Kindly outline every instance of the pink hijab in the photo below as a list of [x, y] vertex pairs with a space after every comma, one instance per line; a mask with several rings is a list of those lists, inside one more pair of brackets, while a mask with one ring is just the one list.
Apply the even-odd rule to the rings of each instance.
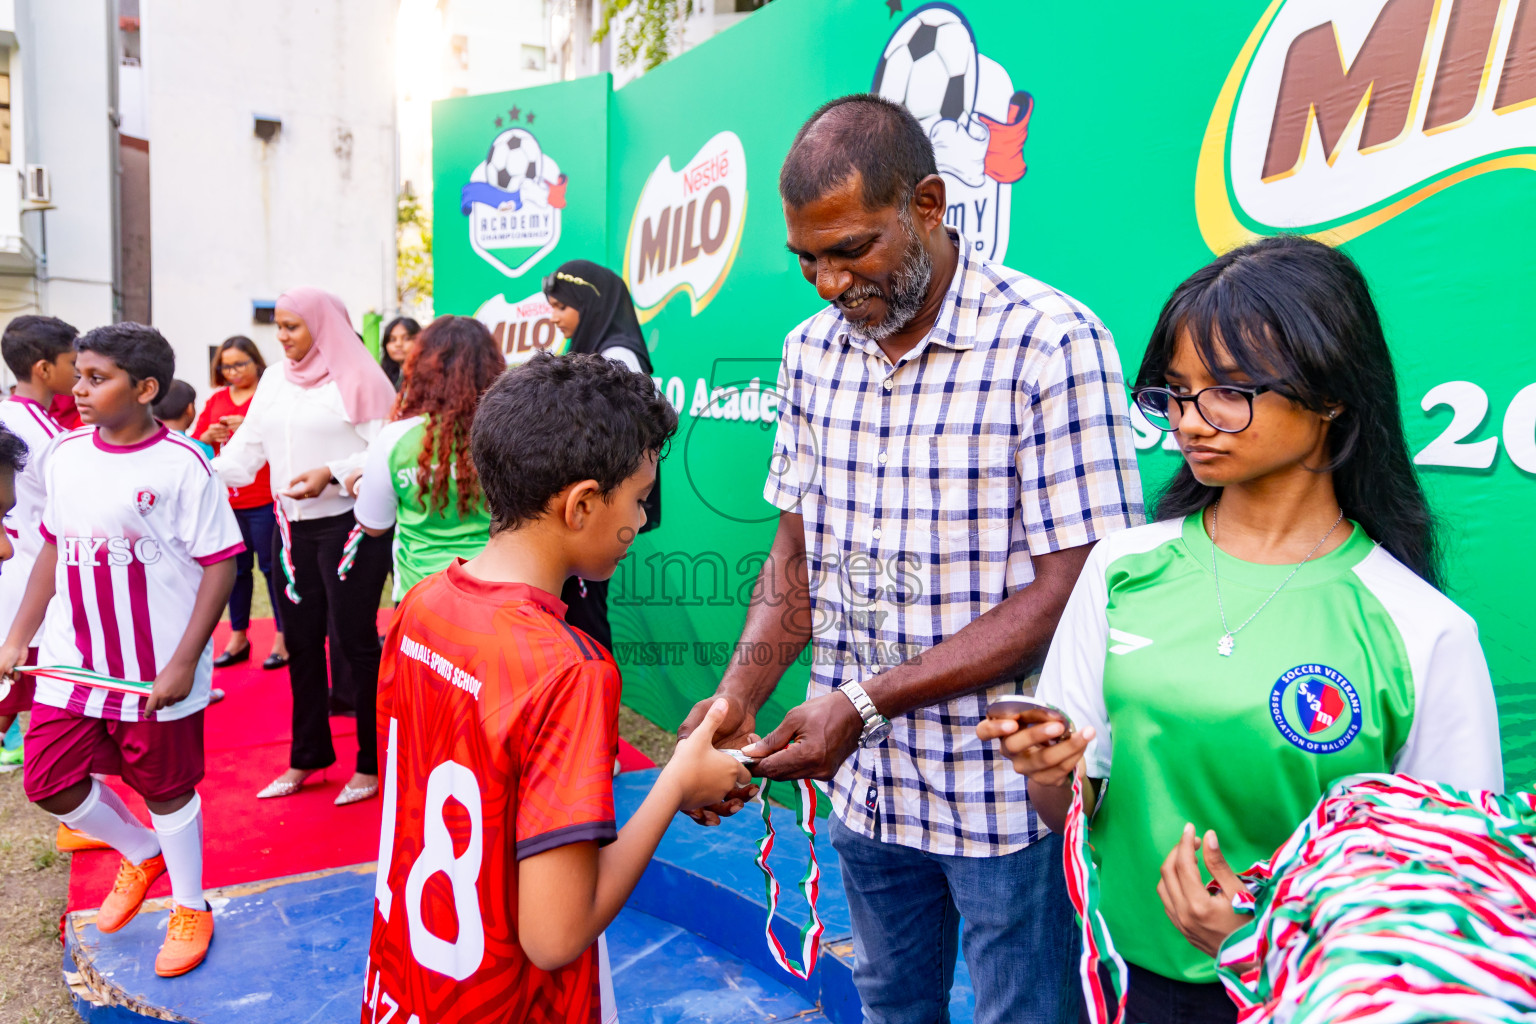
[[349, 420], [354, 424], [388, 418], [396, 394], [381, 366], [376, 362], [353, 330], [344, 305], [338, 297], [321, 289], [302, 287], [282, 293], [276, 304], [277, 308], [289, 311], [302, 319], [314, 340], [310, 351], [299, 361], [284, 360], [284, 372], [289, 381], [305, 389], [317, 387], [331, 380], [337, 383]]

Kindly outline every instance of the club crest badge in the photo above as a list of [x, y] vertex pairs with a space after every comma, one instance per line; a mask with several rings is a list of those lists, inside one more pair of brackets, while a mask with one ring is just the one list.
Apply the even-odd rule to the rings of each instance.
[[1284, 673], [1276, 682], [1271, 692], [1270, 709], [1273, 721], [1283, 737], [1293, 745], [1309, 753], [1328, 754], [1343, 750], [1356, 738], [1362, 726], [1362, 706], [1356, 690], [1347, 678], [1330, 667], [1316, 664], [1302, 664]]
[[470, 245], [477, 254], [508, 277], [520, 277], [559, 243], [567, 180], [553, 156], [543, 151], [535, 135], [525, 127], [513, 127], [500, 132], [491, 143], [484, 160], [471, 172], [470, 179], [461, 189], [460, 209], [468, 219]]
[[135, 508], [141, 516], [147, 516], [154, 508], [158, 500], [158, 495], [153, 489], [143, 488], [136, 491], [135, 498]]
[[1034, 103], [1031, 93], [1016, 90], [1009, 74], [999, 63], [980, 53], [971, 25], [957, 7], [939, 1], [918, 7], [897, 26], [885, 45], [875, 70], [871, 92], [907, 107], [927, 133], [934, 146], [938, 169], [945, 182], [948, 207], [944, 223], [958, 230], [971, 246], [973, 255], [1001, 261], [1007, 253], [1013, 187], [1027, 172], [1023, 152]]

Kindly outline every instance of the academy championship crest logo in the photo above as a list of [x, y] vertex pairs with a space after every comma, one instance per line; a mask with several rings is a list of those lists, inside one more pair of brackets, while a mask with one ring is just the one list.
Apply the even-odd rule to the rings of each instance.
[[[470, 179], [461, 189], [461, 211], [468, 219], [470, 246], [483, 259], [509, 277], [519, 277], [556, 246], [559, 240], [567, 179], [552, 156], [544, 152], [533, 132], [524, 127], [512, 127], [500, 132], [491, 143], [484, 160], [471, 172]], [[496, 117], [498, 128], [504, 119]]]
[[917, 8], [899, 24], [887, 42], [876, 67], [871, 91], [906, 107], [929, 134], [946, 187], [948, 208], [944, 223], [958, 230], [972, 246], [974, 255], [1002, 261], [1007, 251], [1013, 186], [1027, 172], [1023, 152], [1034, 101], [1028, 92], [1016, 91], [1009, 73], [997, 62], [981, 54], [969, 21], [949, 3], [933, 3]]
[[1338, 752], [1348, 746], [1360, 732], [1362, 721], [1362, 710], [1358, 694], [1346, 677], [1330, 667], [1316, 664], [1304, 664], [1289, 670], [1278, 679], [1271, 692], [1270, 707], [1273, 721], [1283, 737], [1293, 745], [1309, 753], [1326, 754]]
[[1474, 176], [1502, 168], [1536, 169], [1536, 9], [1512, 0], [1273, 0], [1241, 50], [1217, 99], [1202, 144], [1196, 177], [1196, 209], [1201, 233], [1216, 253], [1262, 236], [1285, 232], [1307, 234], [1334, 245], [1345, 242], [1400, 214], [1438, 192]]
[[642, 324], [655, 316], [672, 297], [685, 291], [691, 298], [691, 314], [697, 316], [717, 294], [730, 271], [741, 242], [747, 199], [747, 164], [742, 143], [734, 132], [722, 131], [707, 141], [679, 170], [673, 170], [670, 155], [663, 157], [645, 183], [633, 214], [626, 243], [622, 275], [629, 288]]
[[539, 351], [561, 356], [567, 351], [569, 342], [557, 329], [552, 318], [552, 310], [541, 290], [517, 302], [508, 302], [501, 294], [484, 301], [474, 315], [491, 333], [504, 355], [509, 366], [524, 363]]
[[135, 508], [141, 516], [147, 516], [154, 508], [158, 499], [158, 495], [153, 489], [144, 488], [138, 490], [135, 495]]

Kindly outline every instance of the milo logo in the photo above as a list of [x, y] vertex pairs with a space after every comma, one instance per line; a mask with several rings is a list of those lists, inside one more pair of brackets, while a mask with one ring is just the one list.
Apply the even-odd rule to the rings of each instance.
[[1218, 253], [1255, 237], [1284, 231], [1309, 233], [1335, 245], [1364, 233], [1439, 191], [1486, 171], [1512, 167], [1536, 169], [1536, 0], [1274, 0], [1249, 37], [1219, 93], [1202, 145], [1196, 181], [1197, 216], [1205, 241]]

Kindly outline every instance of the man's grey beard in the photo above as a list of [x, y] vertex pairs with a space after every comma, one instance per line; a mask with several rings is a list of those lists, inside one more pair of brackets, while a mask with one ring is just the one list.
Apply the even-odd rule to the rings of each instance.
[[900, 218], [906, 230], [908, 245], [901, 264], [892, 275], [889, 297], [870, 284], [850, 289], [841, 297], [843, 301], [855, 301], [864, 297], [882, 297], [887, 305], [887, 314], [880, 322], [873, 324], [848, 322], [853, 333], [864, 339], [880, 342], [894, 335], [911, 323], [925, 301], [933, 269], [931, 258], [919, 239], [904, 207]]

